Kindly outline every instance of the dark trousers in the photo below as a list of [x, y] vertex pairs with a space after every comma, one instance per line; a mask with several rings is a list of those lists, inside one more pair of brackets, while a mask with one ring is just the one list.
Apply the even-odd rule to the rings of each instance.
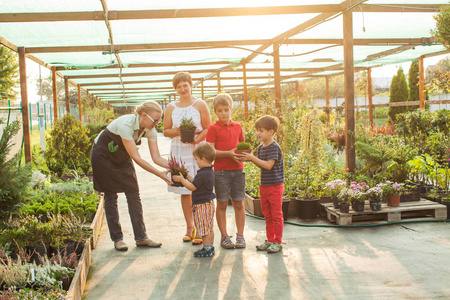
[[[143, 217], [143, 211], [139, 191], [135, 191], [133, 192], [125, 192], [126, 197], [128, 205], [128, 209], [133, 229], [135, 240], [139, 241], [147, 238], [146, 230]], [[118, 197], [117, 193], [109, 193], [105, 192], [104, 196], [105, 212], [106, 217], [111, 239], [115, 242], [123, 239], [123, 234], [121, 226], [119, 219], [118, 204]]]

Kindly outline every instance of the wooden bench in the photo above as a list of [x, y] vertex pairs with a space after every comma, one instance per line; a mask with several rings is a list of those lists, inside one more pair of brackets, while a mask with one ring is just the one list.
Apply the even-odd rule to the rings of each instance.
[[354, 210], [350, 209], [349, 213], [342, 213], [337, 209], [334, 208], [332, 203], [321, 203], [327, 214], [327, 219], [331, 222], [340, 225], [349, 225], [357, 223], [369, 224], [380, 223], [386, 223], [399, 221], [414, 218], [421, 220], [431, 219], [429, 218], [447, 220], [447, 210], [446, 206], [429, 200], [419, 200], [421, 201], [401, 202], [399, 207], [391, 207], [384, 203], [382, 203], [382, 209], [379, 211], [372, 211], [369, 205], [369, 201], [366, 201], [364, 212], [355, 212]]

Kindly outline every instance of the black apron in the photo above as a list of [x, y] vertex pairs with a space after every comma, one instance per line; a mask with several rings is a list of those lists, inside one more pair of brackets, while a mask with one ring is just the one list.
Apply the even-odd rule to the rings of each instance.
[[91, 161], [93, 172], [93, 181], [95, 190], [101, 192], [117, 193], [133, 191], [137, 191], [139, 190], [135, 169], [131, 158], [127, 152], [123, 144], [120, 136], [112, 133], [106, 128], [100, 135], [97, 143], [93, 145], [91, 156]]

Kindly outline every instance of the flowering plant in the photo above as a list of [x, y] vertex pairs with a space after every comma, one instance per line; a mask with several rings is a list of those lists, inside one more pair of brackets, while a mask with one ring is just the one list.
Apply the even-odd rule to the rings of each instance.
[[367, 190], [366, 193], [367, 198], [371, 199], [372, 200], [376, 200], [381, 201], [381, 200], [383, 196], [383, 191], [381, 187], [377, 186], [376, 186]]
[[350, 188], [342, 188], [337, 197], [338, 198], [340, 203], [348, 203], [356, 197], [356, 194], [354, 190]]
[[177, 159], [173, 156], [171, 154], [168, 161], [169, 169], [172, 175], [185, 175], [189, 172], [188, 171], [184, 163], [181, 159], [181, 157], [178, 162]]
[[396, 182], [387, 181], [384, 183], [380, 183], [376, 185], [379, 187], [380, 187], [385, 195], [399, 195], [403, 188], [403, 185]]
[[326, 182], [325, 189], [330, 192], [331, 196], [331, 197], [336, 198], [341, 190], [345, 187], [346, 183], [345, 181], [338, 179], [336, 180], [331, 181], [327, 183]]

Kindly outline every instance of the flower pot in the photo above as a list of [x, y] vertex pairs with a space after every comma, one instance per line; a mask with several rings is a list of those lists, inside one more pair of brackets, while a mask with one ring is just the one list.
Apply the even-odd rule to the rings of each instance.
[[298, 198], [295, 199], [297, 199], [298, 209], [298, 217], [301, 219], [316, 219], [319, 211], [319, 205], [320, 199], [318, 198], [309, 198], [302, 197]]
[[387, 195], [387, 198], [386, 196], [388, 206], [394, 207], [398, 207], [400, 203], [400, 195]]
[[252, 150], [254, 149], [244, 149], [240, 150], [235, 150], [235, 153], [241, 154], [244, 153], [252, 153]]
[[333, 206], [336, 210], [337, 209], [339, 208], [339, 199], [336, 197], [334, 197], [332, 198]]
[[[176, 182], [172, 180], [173, 184], [172, 186], [177, 187], [183, 187], [183, 184], [180, 182]], [[183, 175], [184, 178], [186, 178], [186, 174], [172, 174], [171, 172], [171, 179], [173, 175]]]
[[409, 193], [400, 195], [400, 202], [407, 202], [414, 201], [418, 201], [420, 200], [420, 196], [418, 192], [411, 192], [413, 193]]
[[283, 218], [285, 222], [288, 218], [288, 214], [290, 202], [290, 199], [288, 198], [283, 198], [282, 206]]
[[370, 200], [369, 203], [370, 203], [370, 207], [372, 211], [380, 211], [381, 209], [381, 201], [377, 200]]
[[349, 213], [350, 203], [340, 203], [339, 208], [341, 213]]
[[187, 143], [192, 143], [194, 140], [196, 127], [191, 128], [187, 129], [180, 127], [180, 138], [182, 142]]
[[353, 205], [353, 209], [357, 212], [362, 212], [364, 211], [365, 203], [363, 202], [355, 202]]

